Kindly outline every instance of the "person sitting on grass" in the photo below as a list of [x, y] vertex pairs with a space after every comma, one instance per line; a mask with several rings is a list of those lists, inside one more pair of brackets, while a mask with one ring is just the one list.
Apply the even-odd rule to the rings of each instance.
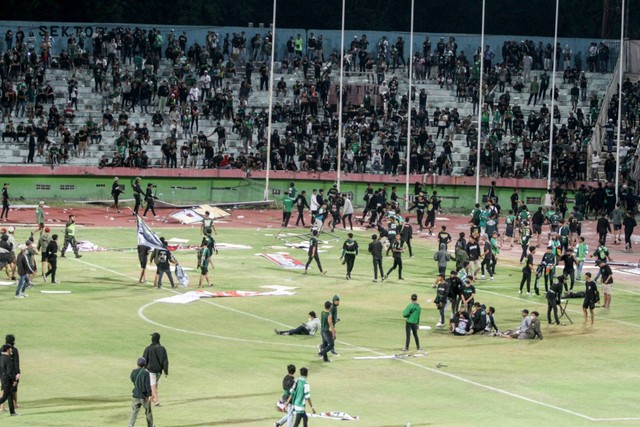
[[518, 338], [520, 333], [528, 329], [530, 324], [531, 320], [529, 316], [529, 310], [524, 308], [521, 312], [522, 320], [520, 326], [516, 329], [510, 329], [496, 334], [496, 336], [506, 338]]
[[308, 322], [302, 324], [296, 328], [289, 330], [282, 330], [274, 329], [275, 333], [279, 335], [309, 335], [314, 336], [320, 327], [320, 321], [317, 317], [315, 311], [311, 311], [309, 314], [309, 318]]
[[485, 308], [478, 302], [474, 302], [472, 309], [472, 325], [469, 334], [484, 334], [484, 331], [487, 324], [487, 317]]
[[543, 334], [542, 336], [540, 325], [540, 321], [538, 320], [539, 314], [537, 311], [532, 311], [530, 317], [530, 323], [527, 329], [521, 332], [517, 339], [535, 339], [537, 336], [541, 341], [543, 338]]
[[465, 306], [462, 306], [458, 312], [451, 318], [450, 323], [450, 333], [451, 333], [457, 336], [462, 336], [467, 335], [469, 331], [471, 326], [471, 322]]

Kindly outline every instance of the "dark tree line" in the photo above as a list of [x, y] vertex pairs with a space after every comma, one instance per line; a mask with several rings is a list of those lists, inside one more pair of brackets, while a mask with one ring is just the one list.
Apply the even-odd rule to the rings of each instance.
[[[0, 9], [0, 20], [14, 20], [113, 23], [224, 26], [246, 26], [249, 22], [270, 24], [273, 4], [270, 0], [134, 0], [4, 0]], [[486, 34], [534, 36], [553, 36], [554, 26], [555, 0], [486, 0]], [[600, 38], [603, 28], [603, 16], [607, 17], [605, 26], [609, 37], [618, 39], [620, 28], [620, 0], [562, 0], [560, 5], [559, 37]], [[415, 32], [459, 33], [476, 34], [481, 32], [481, 0], [415, 0]], [[346, 0], [346, 29], [358, 30], [409, 31], [410, 0]], [[290, 28], [340, 29], [342, 0], [278, 0], [277, 27]], [[627, 0], [629, 13], [629, 25], [627, 33], [630, 38], [638, 38], [640, 34], [640, 0]], [[604, 15], [605, 4], [609, 13]]]

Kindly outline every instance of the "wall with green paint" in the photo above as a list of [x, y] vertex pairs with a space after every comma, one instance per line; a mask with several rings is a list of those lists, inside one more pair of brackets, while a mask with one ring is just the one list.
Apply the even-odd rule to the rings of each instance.
[[[264, 179], [220, 178], [156, 177], [142, 179], [143, 188], [149, 183], [156, 184], [156, 194], [159, 199], [171, 203], [180, 204], [197, 203], [221, 203], [259, 201], [263, 199], [264, 189]], [[112, 176], [43, 176], [13, 176], [3, 178], [11, 183], [10, 192], [13, 205], [22, 200], [28, 201], [43, 200], [50, 202], [69, 202], [99, 200], [111, 200]], [[469, 209], [473, 207], [475, 196], [475, 187], [459, 185], [422, 185], [430, 195], [435, 189], [442, 200], [443, 208]], [[356, 207], [362, 207], [364, 194], [367, 186], [366, 182], [342, 181], [340, 191], [349, 193]], [[324, 188], [326, 193], [334, 183], [333, 181], [307, 180], [295, 180], [296, 187], [299, 191], [306, 190], [309, 196], [312, 189]], [[289, 187], [290, 180], [286, 179], [270, 180], [271, 199], [279, 202]], [[520, 199], [543, 197], [545, 189], [523, 188], [520, 192]], [[497, 192], [503, 207], [507, 208], [514, 188], [499, 188]], [[124, 186], [125, 192], [121, 199], [132, 198], [131, 186], [132, 178], [123, 176], [119, 183]], [[397, 185], [399, 196], [403, 198], [406, 186], [389, 183], [388, 188], [389, 194], [393, 185]], [[382, 183], [374, 183], [373, 189], [382, 188]], [[480, 194], [486, 194], [488, 189], [483, 187]], [[413, 195], [413, 185], [410, 185], [410, 195]], [[538, 203], [527, 203], [531, 207]]]

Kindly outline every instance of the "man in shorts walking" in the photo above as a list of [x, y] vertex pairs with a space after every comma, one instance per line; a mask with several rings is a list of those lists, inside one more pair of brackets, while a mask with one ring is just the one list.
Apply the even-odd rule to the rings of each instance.
[[143, 356], [147, 363], [146, 366], [150, 374], [150, 378], [152, 394], [151, 402], [155, 404], [155, 406], [160, 406], [160, 401], [158, 393], [158, 387], [162, 373], [164, 372], [165, 376], [168, 376], [168, 370], [169, 364], [167, 352], [164, 346], [160, 345], [160, 334], [156, 332], [151, 334], [151, 343], [144, 351]]
[[586, 324], [588, 320], [587, 311], [588, 309], [590, 312], [591, 324], [593, 327], [594, 321], [594, 311], [595, 305], [599, 300], [599, 295], [596, 282], [592, 280], [591, 273], [587, 272], [585, 275], [585, 297], [583, 303], [583, 307], [584, 323]]

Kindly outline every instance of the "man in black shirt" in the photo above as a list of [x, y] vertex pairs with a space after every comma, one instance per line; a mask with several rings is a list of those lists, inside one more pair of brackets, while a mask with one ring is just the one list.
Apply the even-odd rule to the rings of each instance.
[[16, 385], [19, 378], [19, 374], [17, 374], [12, 356], [13, 356], [13, 347], [9, 344], [5, 344], [0, 350], [0, 381], [2, 393], [2, 397], [0, 399], [0, 406], [6, 401], [8, 401], [9, 408], [11, 416], [20, 415], [15, 411], [13, 390]]
[[566, 278], [563, 276], [559, 276], [558, 281], [552, 284], [546, 294], [547, 304], [548, 302], [548, 308], [547, 315], [549, 324], [552, 324], [551, 315], [551, 311], [555, 312], [554, 313], [555, 322], [558, 326], [560, 323], [558, 316], [558, 311], [557, 307], [561, 302], [561, 295], [563, 287], [566, 282]]
[[529, 246], [529, 253], [526, 258], [526, 263], [522, 270], [522, 277], [520, 285], [519, 294], [522, 294], [523, 287], [526, 282], [527, 288], [527, 295], [530, 295], [531, 274], [534, 269], [534, 262], [535, 246]]
[[160, 406], [160, 402], [158, 394], [158, 387], [162, 373], [164, 372], [166, 378], [168, 375], [168, 368], [169, 364], [167, 352], [164, 346], [160, 345], [160, 334], [156, 332], [151, 334], [151, 344], [145, 348], [143, 356], [146, 361], [146, 367], [150, 374], [150, 383], [152, 394], [152, 400], [156, 406]]
[[446, 226], [442, 226], [440, 231], [437, 236], [438, 238], [439, 244], [445, 244], [445, 250], [447, 245], [451, 242], [452, 238], [450, 234], [446, 231]]
[[597, 259], [596, 263], [600, 269], [600, 273], [602, 288], [604, 295], [604, 301], [603, 308], [610, 308], [611, 298], [611, 290], [613, 283], [612, 270], [610, 266], [606, 262], [601, 259]]
[[305, 266], [304, 274], [306, 274], [309, 266], [313, 260], [315, 260], [321, 273], [322, 274], [326, 274], [327, 271], [322, 269], [322, 268], [318, 253], [318, 238], [317, 240], [318, 233], [317, 229], [312, 231], [312, 236], [309, 241], [308, 260]]
[[302, 190], [296, 197], [295, 202], [296, 207], [298, 211], [298, 216], [296, 222], [297, 227], [301, 221], [304, 228], [307, 225], [305, 225], [303, 213], [305, 208], [310, 209], [306, 199], [306, 191]]
[[368, 248], [368, 252], [372, 255], [374, 270], [374, 277], [373, 282], [377, 282], [378, 272], [379, 270], [381, 279], [383, 282], [385, 278], [382, 263], [382, 255], [383, 247], [382, 243], [376, 234], [372, 235], [372, 240], [369, 244]]
[[595, 305], [599, 300], [599, 295], [596, 282], [592, 280], [592, 276], [590, 272], [586, 272], [585, 275], [585, 297], [583, 303], [583, 307], [584, 323], [586, 324], [588, 319], [587, 314], [587, 309], [591, 310], [590, 311], [591, 321], [591, 325], [595, 324], [594, 323], [594, 311]]
[[153, 255], [153, 259], [155, 263], [157, 268], [154, 283], [154, 287], [161, 288], [162, 284], [162, 278], [165, 273], [169, 279], [172, 288], [175, 288], [175, 286], [171, 272], [170, 265], [171, 263], [175, 263], [175, 260], [167, 247], [166, 241], [163, 236], [160, 239], [164, 246], [164, 248], [160, 249], [155, 249]]
[[397, 234], [394, 240], [391, 245], [391, 251], [392, 249], [394, 263], [392, 267], [388, 271], [384, 277], [384, 279], [388, 279], [390, 273], [398, 267], [399, 280], [405, 280], [402, 276], [402, 257], [403, 247], [400, 234]]

